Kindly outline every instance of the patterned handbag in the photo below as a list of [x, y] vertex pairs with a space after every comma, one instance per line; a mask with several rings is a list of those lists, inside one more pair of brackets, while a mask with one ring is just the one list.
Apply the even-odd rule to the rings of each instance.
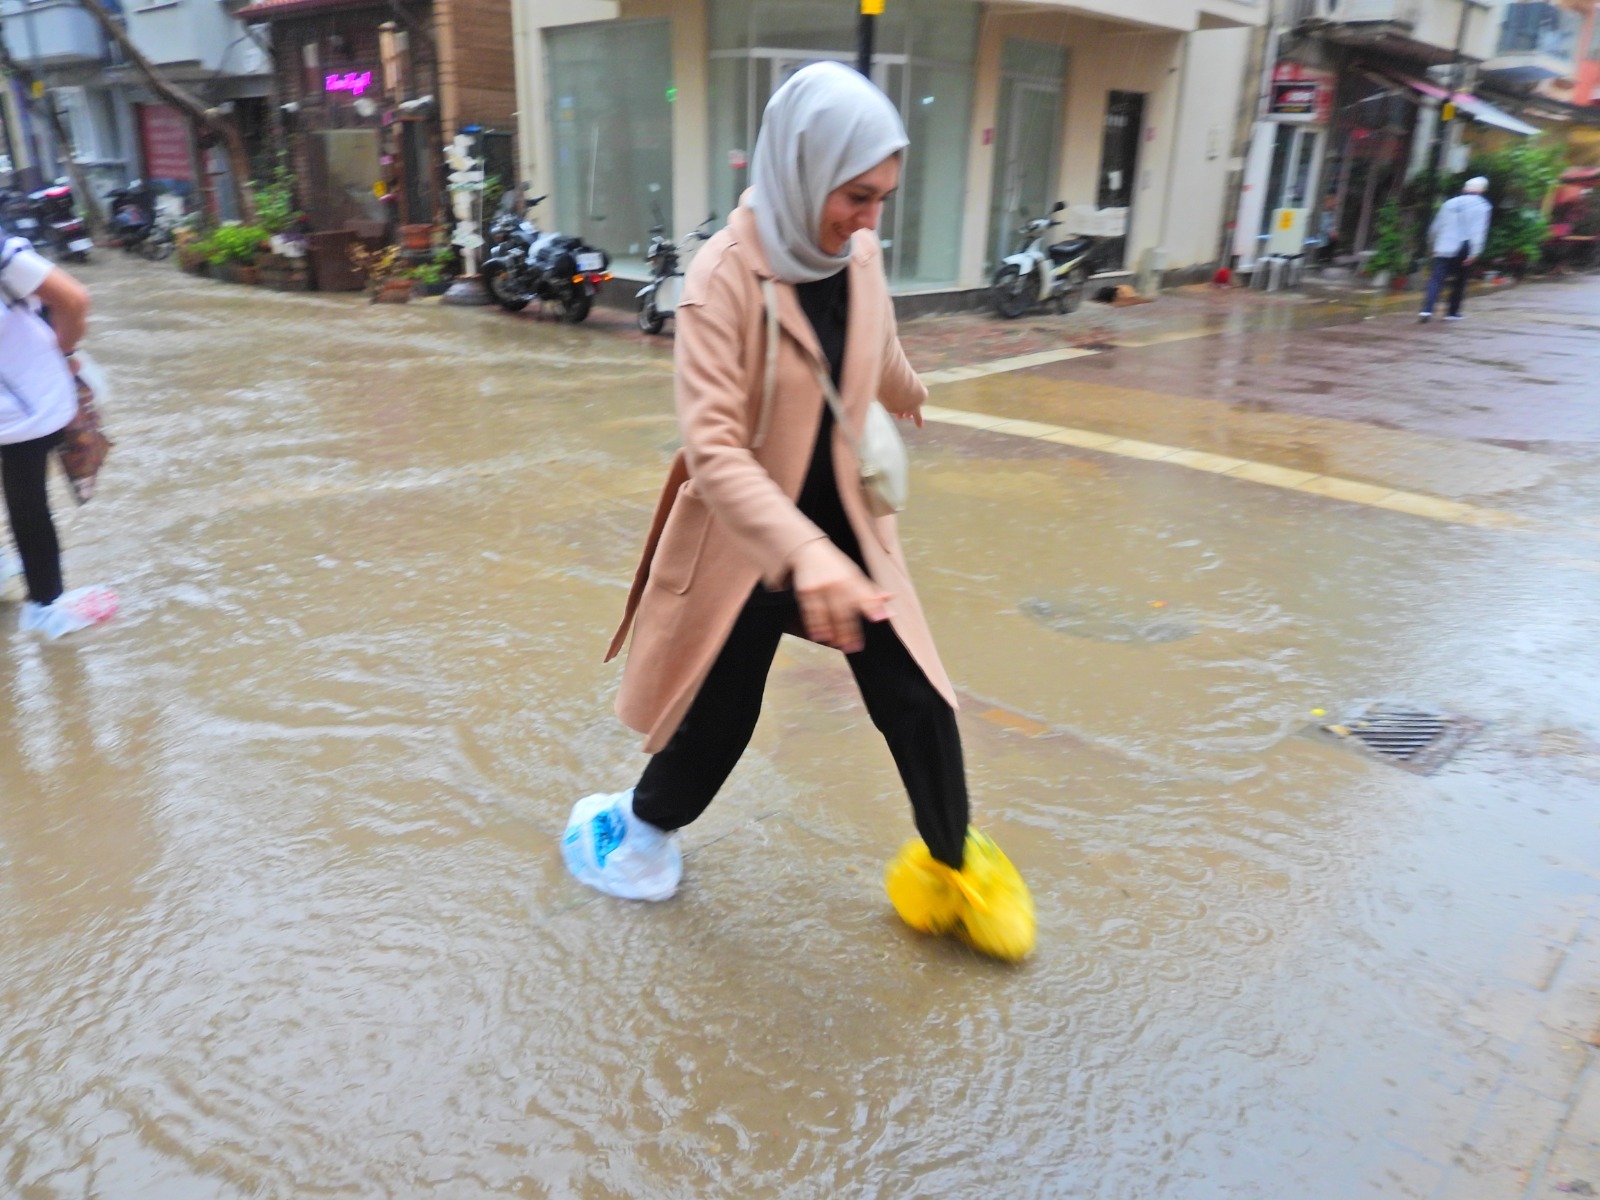
[[77, 395], [77, 413], [62, 431], [63, 439], [58, 449], [60, 461], [71, 483], [74, 495], [80, 506], [92, 498], [96, 489], [97, 476], [113, 443], [103, 428], [100, 414], [96, 404], [96, 390], [83, 376], [84, 367], [80, 366], [80, 373], [76, 379]]

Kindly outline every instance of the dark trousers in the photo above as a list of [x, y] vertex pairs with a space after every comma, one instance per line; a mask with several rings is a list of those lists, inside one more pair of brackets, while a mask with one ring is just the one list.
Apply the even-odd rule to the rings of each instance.
[[0, 445], [0, 477], [13, 537], [21, 558], [30, 600], [43, 605], [51, 604], [63, 591], [59, 544], [48, 502], [47, 471], [50, 452], [62, 441], [62, 434], [58, 432], [42, 438], [16, 444]]
[[[756, 601], [746, 605], [690, 709], [666, 747], [650, 759], [634, 791], [633, 810], [639, 818], [664, 830], [674, 830], [692, 822], [706, 809], [738, 761], [755, 730], [769, 668], [785, 628], [799, 618], [795, 604], [771, 605]], [[969, 814], [963, 759], [954, 710], [929, 681], [888, 623], [863, 622], [864, 649], [847, 657], [871, 719], [886, 740], [912, 804], [916, 826], [935, 858], [959, 870]]]
[[1467, 281], [1467, 259], [1470, 253], [1470, 244], [1464, 243], [1454, 256], [1435, 256], [1432, 260], [1432, 269], [1422, 308], [1423, 312], [1432, 313], [1447, 277], [1450, 282], [1449, 315], [1460, 315]]

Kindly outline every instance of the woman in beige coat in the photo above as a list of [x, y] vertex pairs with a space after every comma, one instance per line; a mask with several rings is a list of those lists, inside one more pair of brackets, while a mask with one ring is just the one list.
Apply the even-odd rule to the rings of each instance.
[[[576, 805], [562, 848], [576, 877], [608, 894], [657, 901], [673, 895], [682, 872], [674, 831], [699, 817], [733, 769], [754, 730], [769, 666], [786, 630], [845, 652], [873, 722], [885, 737], [910, 796], [920, 839], [891, 868], [888, 885], [897, 909], [917, 928], [957, 934], [1000, 958], [1021, 958], [1032, 945], [1033, 909], [1020, 877], [988, 839], [968, 829], [968, 801], [952, 687], [939, 660], [901, 554], [894, 517], [873, 517], [862, 491], [853, 447], [872, 399], [918, 425], [925, 395], [900, 346], [874, 229], [884, 202], [897, 186], [907, 138], [891, 102], [862, 76], [835, 63], [818, 63], [799, 72], [772, 96], [753, 158], [752, 186], [723, 229], [697, 254], [676, 311], [677, 407], [683, 442], [661, 497], [610, 658], [633, 633], [616, 710], [654, 755], [632, 791], [587, 797]], [[822, 386], [826, 375], [837, 390], [848, 431], [840, 429]]]

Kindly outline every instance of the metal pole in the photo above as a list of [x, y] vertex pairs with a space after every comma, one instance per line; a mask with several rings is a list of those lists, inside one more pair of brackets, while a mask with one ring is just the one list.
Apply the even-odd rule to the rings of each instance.
[[871, 79], [876, 17], [883, 13], [884, 0], [860, 0], [859, 9], [857, 70], [867, 78]]
[[1464, 46], [1473, 0], [1463, 0], [1445, 99], [1441, 102], [1431, 141], [1428, 170], [1428, 209], [1419, 233], [1422, 255], [1425, 259], [1432, 251], [1428, 242], [1428, 229], [1439, 200], [1439, 176], [1443, 146], [1449, 122], [1455, 117], [1454, 96], [1459, 89]]

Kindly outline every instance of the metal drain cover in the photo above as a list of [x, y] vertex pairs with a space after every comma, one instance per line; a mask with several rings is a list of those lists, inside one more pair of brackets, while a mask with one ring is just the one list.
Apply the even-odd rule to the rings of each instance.
[[1430, 774], [1444, 764], [1482, 725], [1467, 718], [1428, 711], [1408, 705], [1376, 703], [1344, 721], [1320, 726], [1323, 731], [1341, 740], [1354, 741], [1381, 758], [1416, 774]]

